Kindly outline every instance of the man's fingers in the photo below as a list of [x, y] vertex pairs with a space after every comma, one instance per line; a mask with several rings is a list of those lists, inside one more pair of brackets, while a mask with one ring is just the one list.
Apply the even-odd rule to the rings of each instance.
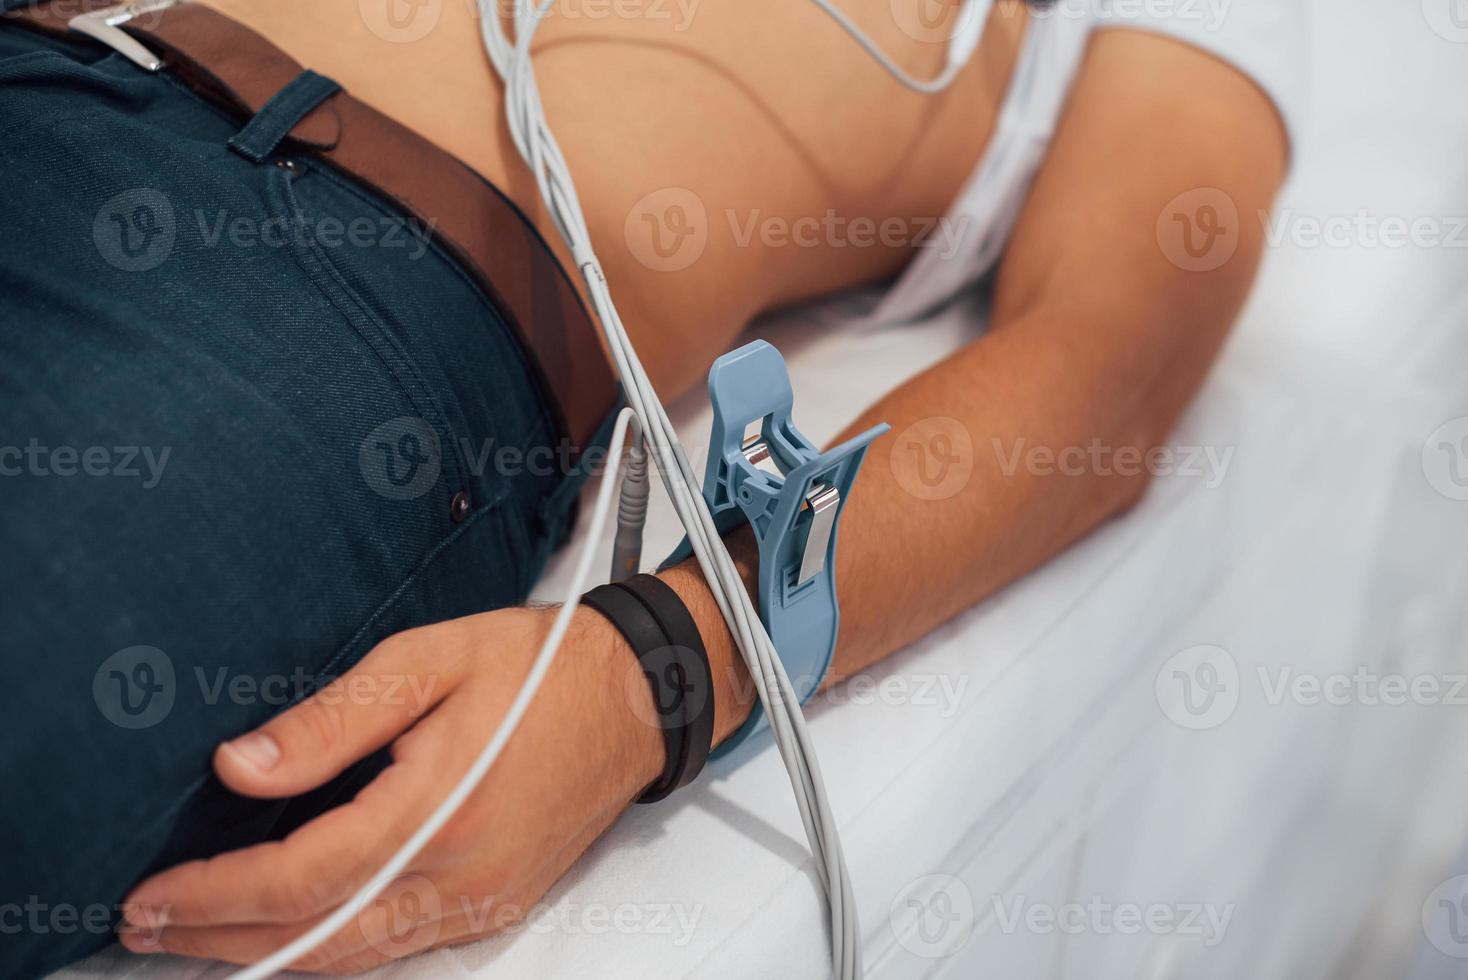
[[[421, 874], [410, 874], [398, 879], [359, 914], [358, 919], [291, 967], [296, 970], [329, 973], [355, 973], [435, 947], [457, 944], [491, 935], [524, 922], [535, 907], [529, 902], [543, 893], [611, 820], [611, 816], [594, 821], [527, 880], [514, 883], [508, 899], [485, 894], [486, 882], [475, 879], [472, 884], [440, 882]], [[171, 917], [165, 927], [156, 920], [131, 919], [119, 933], [123, 946], [136, 953], [164, 952], [243, 964], [258, 961], [311, 929], [329, 913], [325, 912], [294, 923], [190, 925]]]
[[457, 773], [467, 766], [463, 747], [444, 737], [417, 742], [425, 750], [390, 766], [348, 804], [326, 812], [278, 842], [267, 843], [170, 868], [139, 885], [125, 902], [125, 918], [136, 925], [193, 927], [258, 923], [298, 923], [325, 913], [352, 896], [436, 806]]
[[410, 632], [380, 643], [357, 667], [254, 731], [218, 746], [213, 763], [221, 780], [234, 791], [252, 797], [277, 798], [297, 795], [327, 782], [355, 762], [392, 741], [449, 693], [461, 677], [464, 659], [452, 649], [430, 649], [421, 642], [420, 635]]
[[[436, 884], [422, 875], [408, 875], [394, 882], [350, 924], [291, 966], [292, 970], [342, 972], [350, 968], [365, 969], [486, 930], [474, 917], [446, 899]], [[244, 924], [195, 927], [172, 925], [162, 928], [128, 925], [118, 935], [125, 948], [138, 953], [164, 952], [241, 964], [256, 962], [298, 938], [325, 918], [324, 914], [302, 922], [287, 924]]]

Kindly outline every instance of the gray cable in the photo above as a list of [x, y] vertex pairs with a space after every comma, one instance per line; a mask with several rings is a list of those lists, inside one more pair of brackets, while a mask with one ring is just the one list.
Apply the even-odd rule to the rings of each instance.
[[648, 455], [642, 438], [640, 425], [634, 422], [633, 433], [629, 438], [618, 508], [617, 530], [614, 540], [609, 580], [613, 582], [623, 581], [637, 574], [640, 569], [643, 537], [650, 496], [648, 473]]

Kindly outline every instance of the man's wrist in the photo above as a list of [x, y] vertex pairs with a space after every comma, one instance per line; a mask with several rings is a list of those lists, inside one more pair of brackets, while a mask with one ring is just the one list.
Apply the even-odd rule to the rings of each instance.
[[584, 606], [577, 609], [566, 641], [569, 649], [586, 652], [599, 702], [607, 713], [607, 739], [604, 747], [611, 752], [610, 764], [626, 777], [628, 800], [634, 799], [660, 775], [665, 763], [665, 746], [651, 689], [632, 646], [607, 619], [593, 609]]
[[[696, 561], [691, 559], [664, 571], [658, 576], [683, 599], [698, 627], [707, 651], [712, 675], [715, 704], [714, 745], [718, 744], [733, 734], [747, 719], [757, 699], [752, 679], [719, 607]], [[745, 527], [731, 534], [725, 541], [751, 596], [756, 585], [758, 568], [756, 547], [752, 533]]]
[[[593, 675], [608, 714], [609, 740], [618, 772], [626, 772], [634, 799], [662, 773], [666, 751], [653, 694], [632, 646], [602, 614], [583, 606], [576, 611], [567, 640], [568, 649], [588, 651]], [[728, 738], [745, 722], [757, 698], [747, 668], [697, 563], [691, 559], [658, 575], [679, 595], [695, 621], [707, 650], [712, 677], [715, 708], [714, 745]], [[752, 591], [758, 573], [753, 537], [745, 529], [730, 536], [727, 542], [748, 588]]]

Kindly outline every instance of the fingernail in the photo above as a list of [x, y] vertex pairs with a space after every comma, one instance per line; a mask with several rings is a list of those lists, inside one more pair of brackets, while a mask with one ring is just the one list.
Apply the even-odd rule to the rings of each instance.
[[118, 929], [119, 942], [130, 952], [141, 954], [149, 954], [163, 952], [157, 933], [153, 931], [146, 931], [135, 927], [131, 928]]
[[225, 744], [233, 751], [254, 767], [265, 772], [271, 771], [281, 759], [281, 750], [275, 739], [268, 734], [256, 732]]

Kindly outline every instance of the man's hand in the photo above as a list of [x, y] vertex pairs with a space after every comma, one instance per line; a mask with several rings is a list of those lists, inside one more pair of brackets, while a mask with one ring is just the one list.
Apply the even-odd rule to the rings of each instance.
[[[520, 688], [555, 610], [507, 609], [398, 634], [379, 645], [351, 672], [254, 732], [218, 747], [213, 764], [224, 784], [246, 796], [283, 799], [319, 787], [368, 754], [391, 743], [393, 763], [351, 802], [323, 814], [285, 839], [174, 867], [142, 883], [129, 898], [121, 942], [133, 952], [168, 952], [240, 963], [256, 961], [296, 938], [350, 897], [437, 807], [477, 756]], [[515, 924], [661, 769], [664, 751], [649, 690], [636, 659], [606, 623], [590, 611], [579, 611], [559, 656], [514, 736], [479, 788], [393, 885], [351, 924], [294, 968], [332, 973], [355, 972], [435, 946], [468, 941]]]

